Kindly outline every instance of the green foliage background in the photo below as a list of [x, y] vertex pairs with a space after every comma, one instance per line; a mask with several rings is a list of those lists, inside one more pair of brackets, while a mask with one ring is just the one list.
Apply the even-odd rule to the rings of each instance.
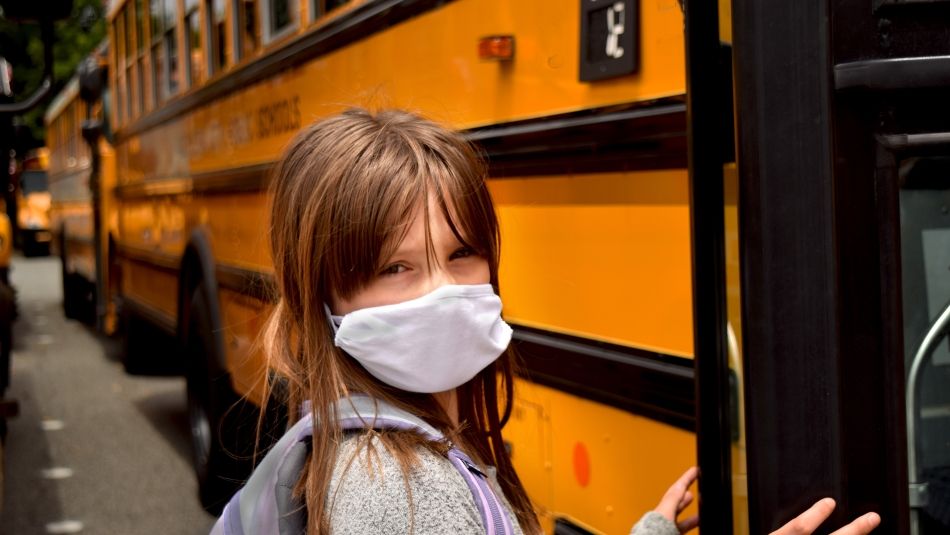
[[[73, 0], [73, 7], [69, 17], [54, 24], [55, 43], [53, 51], [54, 63], [53, 67], [54, 83], [50, 96], [40, 105], [18, 119], [25, 125], [16, 144], [19, 152], [44, 144], [43, 115], [50, 101], [65, 85], [74, 74], [80, 61], [93, 51], [104, 39], [106, 34], [105, 7], [102, 0]], [[40, 84], [43, 74], [43, 45], [39, 24], [19, 23], [0, 15], [0, 55], [12, 64], [14, 100], [19, 101], [29, 96]], [[41, 3], [45, 0], [17, 0]]]

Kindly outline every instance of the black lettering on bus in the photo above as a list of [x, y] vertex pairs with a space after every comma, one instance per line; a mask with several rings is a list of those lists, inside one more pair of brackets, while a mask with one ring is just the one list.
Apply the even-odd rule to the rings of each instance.
[[300, 100], [299, 95], [294, 97], [261, 106], [257, 111], [257, 134], [259, 138], [263, 138], [288, 132], [294, 131], [301, 126]]

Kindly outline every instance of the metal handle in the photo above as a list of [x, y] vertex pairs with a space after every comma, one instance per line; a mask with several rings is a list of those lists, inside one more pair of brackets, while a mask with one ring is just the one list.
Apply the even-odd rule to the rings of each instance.
[[40, 85], [29, 98], [21, 102], [5, 104], [0, 104], [0, 114], [12, 114], [14, 115], [24, 113], [35, 107], [48, 95], [52, 88], [53, 82], [53, 52], [54, 32], [53, 19], [49, 17], [44, 17], [41, 21], [41, 32], [44, 49], [44, 73], [42, 81]]
[[918, 481], [916, 422], [918, 385], [919, 374], [925, 363], [932, 355], [940, 339], [945, 336], [947, 327], [950, 322], [950, 303], [930, 327], [915, 355], [908, 374], [906, 396], [906, 421], [908, 446], [907, 450], [909, 487], [909, 496], [911, 511], [911, 535], [917, 535], [919, 531], [917, 510], [926, 506], [928, 500], [926, 483]]

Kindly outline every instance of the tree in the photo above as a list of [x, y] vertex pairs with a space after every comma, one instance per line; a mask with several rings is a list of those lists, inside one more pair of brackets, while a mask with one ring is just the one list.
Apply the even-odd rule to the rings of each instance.
[[[104, 1], [100, 0], [73, 0], [73, 8], [69, 18], [54, 23], [55, 41], [53, 52], [53, 69], [54, 83], [50, 95], [58, 94], [74, 74], [80, 61], [92, 52], [103, 40], [106, 34]], [[21, 24], [5, 18], [0, 11], [0, 55], [6, 58], [13, 66], [14, 80], [13, 88], [17, 101], [25, 98], [40, 85], [43, 75], [43, 45], [38, 24]], [[44, 134], [43, 115], [50, 100], [18, 118], [23, 125], [17, 144], [18, 153], [44, 144]]]

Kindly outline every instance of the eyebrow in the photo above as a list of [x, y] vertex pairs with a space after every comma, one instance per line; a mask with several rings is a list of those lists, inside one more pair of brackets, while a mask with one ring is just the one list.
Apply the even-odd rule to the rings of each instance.
[[[394, 250], [390, 258], [394, 258], [401, 255], [421, 254], [427, 251], [424, 243], [419, 246], [406, 247], [402, 244]], [[469, 247], [464, 242], [459, 241], [457, 237], [453, 236], [453, 243], [451, 247], [453, 251], [461, 247]], [[405, 244], [404, 240], [403, 244]]]

